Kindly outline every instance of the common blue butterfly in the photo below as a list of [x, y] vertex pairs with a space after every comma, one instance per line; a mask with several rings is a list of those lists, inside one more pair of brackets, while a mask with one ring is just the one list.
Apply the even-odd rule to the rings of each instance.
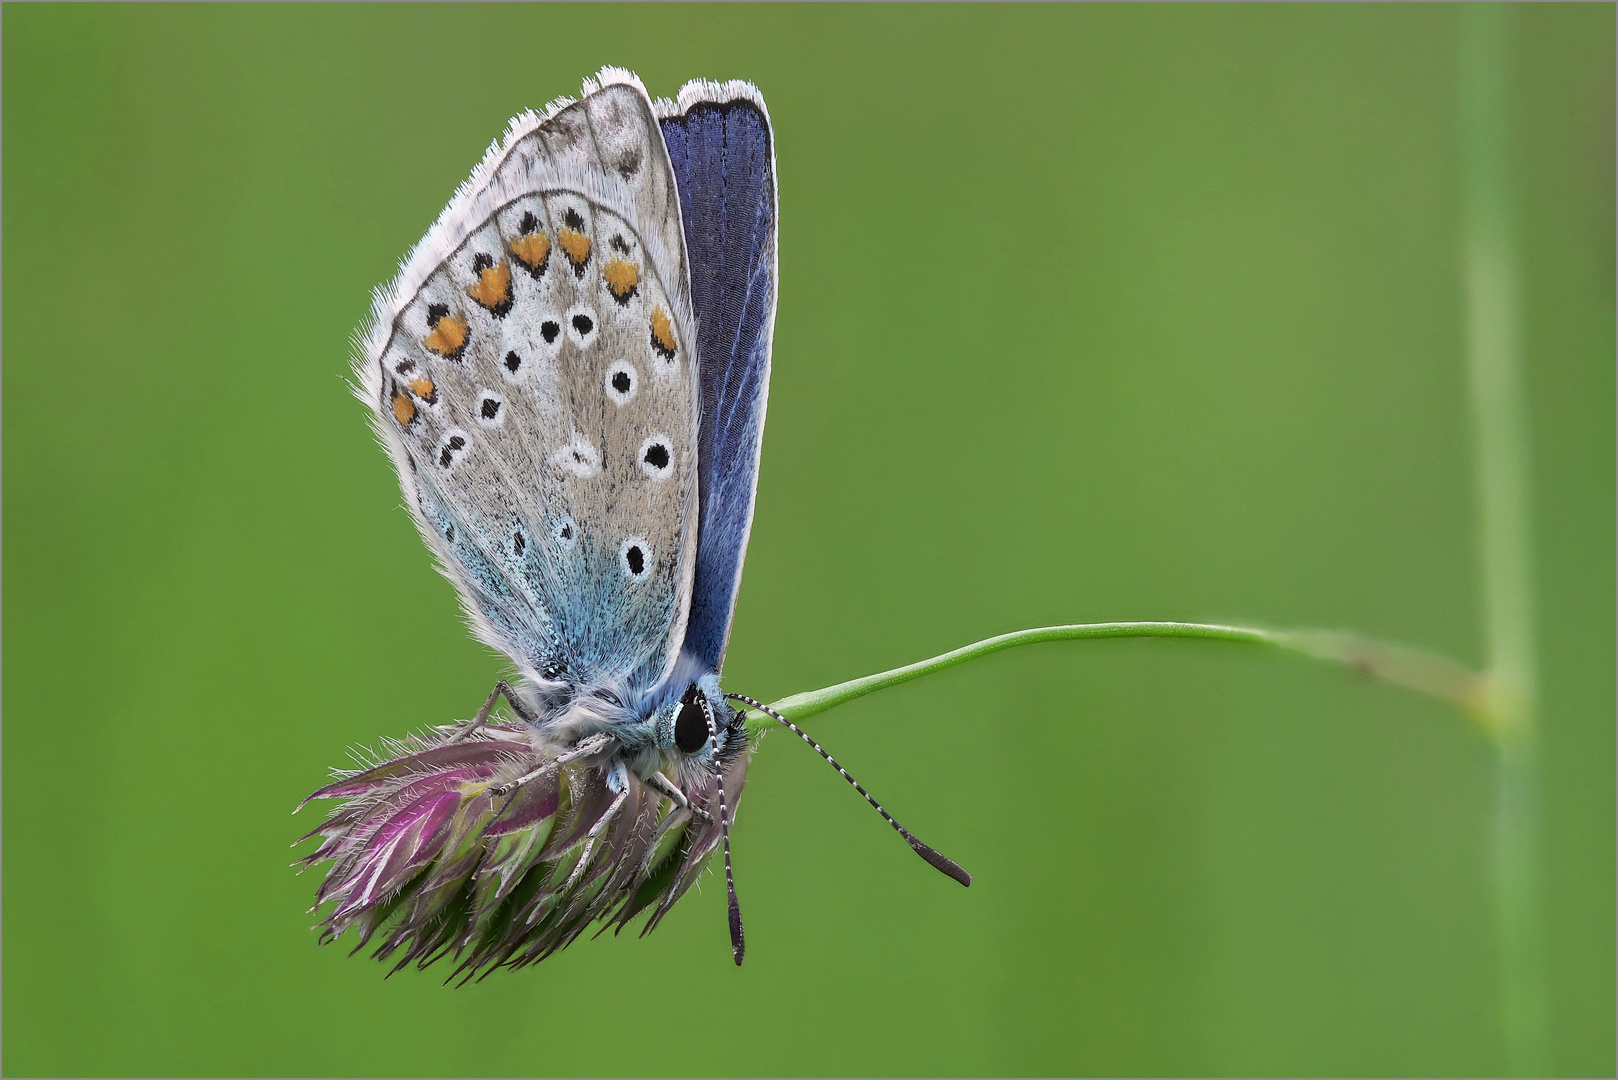
[[[361, 946], [382, 931], [378, 955], [424, 965], [452, 953], [466, 974], [535, 962], [569, 943], [598, 918], [617, 928], [651, 908], [643, 933], [653, 929], [723, 844], [734, 960], [745, 953], [727, 835], [751, 756], [742, 718], [719, 684], [753, 511], [768, 388], [777, 281], [777, 210], [773, 133], [761, 93], [748, 82], [689, 82], [674, 101], [653, 102], [632, 72], [606, 67], [573, 99], [515, 118], [376, 300], [357, 342], [356, 377], [420, 533], [458, 593], [474, 634], [516, 664], [515, 684], [499, 682], [473, 721], [389, 744], [374, 766], [342, 777], [310, 797], [347, 800], [310, 836], [324, 841], [302, 864], [333, 861], [316, 903], [330, 902], [323, 941], [355, 926]], [[883, 813], [921, 855], [965, 884], [970, 878]], [[490, 719], [502, 696], [520, 722]]]

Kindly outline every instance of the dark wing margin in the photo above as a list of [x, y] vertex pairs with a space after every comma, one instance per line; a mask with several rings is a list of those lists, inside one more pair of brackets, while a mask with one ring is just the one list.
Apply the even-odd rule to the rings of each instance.
[[716, 672], [722, 667], [752, 519], [766, 407], [777, 287], [777, 205], [772, 132], [761, 95], [749, 84], [692, 84], [681, 91], [677, 112], [661, 114], [660, 123], [677, 183], [691, 275], [691, 298], [697, 326], [702, 401], [699, 434], [699, 529], [696, 567], [684, 651]]

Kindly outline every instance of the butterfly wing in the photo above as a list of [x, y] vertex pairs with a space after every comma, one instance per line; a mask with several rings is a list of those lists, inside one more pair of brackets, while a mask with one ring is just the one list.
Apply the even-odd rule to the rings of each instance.
[[696, 81], [683, 87], [675, 103], [659, 102], [659, 121], [679, 190], [691, 277], [691, 299], [697, 322], [701, 391], [699, 446], [700, 527], [691, 607], [684, 648], [701, 665], [718, 672], [723, 662], [752, 519], [766, 408], [777, 288], [777, 203], [772, 130], [761, 94], [749, 83]]
[[388, 288], [380, 291], [356, 361], [361, 394], [375, 409], [375, 427], [397, 466], [407, 505], [482, 640], [510, 656], [529, 679], [576, 685], [610, 685], [634, 693], [655, 685], [673, 668], [684, 633], [695, 561], [699, 399], [687, 262], [674, 177], [649, 99], [633, 74], [606, 68], [578, 102], [558, 101], [543, 115], [520, 115], [461, 189]]

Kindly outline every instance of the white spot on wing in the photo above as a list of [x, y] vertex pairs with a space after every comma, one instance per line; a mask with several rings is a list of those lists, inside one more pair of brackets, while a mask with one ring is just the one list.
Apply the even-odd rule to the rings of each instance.
[[673, 459], [672, 442], [666, 434], [659, 433], [651, 436], [641, 445], [638, 458], [640, 469], [653, 481], [660, 482], [666, 479], [672, 472]]
[[608, 397], [619, 406], [626, 404], [635, 397], [639, 387], [639, 378], [635, 368], [627, 361], [621, 359], [613, 362], [605, 374], [605, 387]]
[[434, 463], [446, 471], [453, 469], [469, 446], [471, 440], [465, 431], [455, 428], [445, 432], [434, 451]]
[[503, 396], [491, 390], [481, 389], [477, 393], [476, 414], [477, 423], [486, 428], [497, 428], [503, 424], [506, 412], [505, 400]]
[[509, 383], [516, 383], [526, 378], [534, 365], [525, 357], [523, 349], [509, 348], [498, 364], [502, 377]]
[[540, 358], [553, 359], [559, 352], [563, 338], [561, 332], [565, 319], [553, 311], [541, 311], [537, 331], [534, 336], [533, 347]]
[[551, 455], [550, 461], [581, 479], [587, 479], [597, 474], [600, 470], [600, 456], [596, 449], [584, 435], [575, 430], [570, 440]]
[[646, 540], [638, 536], [631, 536], [621, 543], [619, 554], [620, 567], [627, 577], [636, 582], [643, 580], [648, 576], [652, 565], [652, 551]]
[[599, 331], [599, 322], [596, 313], [588, 304], [576, 304], [565, 313], [564, 320], [564, 329], [568, 337], [580, 348], [585, 348], [595, 340]]

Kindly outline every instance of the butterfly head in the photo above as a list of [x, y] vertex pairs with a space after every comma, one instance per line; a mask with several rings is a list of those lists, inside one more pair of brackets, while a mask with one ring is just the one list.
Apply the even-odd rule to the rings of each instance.
[[687, 781], [695, 782], [729, 766], [746, 747], [746, 734], [741, 715], [726, 702], [716, 677], [708, 675], [688, 683], [677, 697], [673, 696], [657, 711], [652, 724], [652, 734], [658, 755]]

